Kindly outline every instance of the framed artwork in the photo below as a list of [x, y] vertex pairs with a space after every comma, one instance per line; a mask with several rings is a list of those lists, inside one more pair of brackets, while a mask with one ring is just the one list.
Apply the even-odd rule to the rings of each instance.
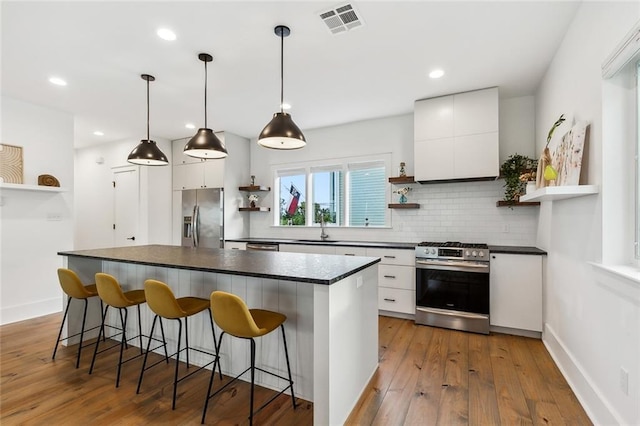
[[555, 186], [575, 185], [579, 185], [582, 166], [583, 155], [587, 136], [588, 123], [583, 121], [576, 124], [559, 140], [554, 144], [549, 146], [551, 157], [551, 164], [557, 173]]
[[23, 183], [23, 147], [4, 144], [0, 144], [0, 182], [8, 183], [21, 184]]

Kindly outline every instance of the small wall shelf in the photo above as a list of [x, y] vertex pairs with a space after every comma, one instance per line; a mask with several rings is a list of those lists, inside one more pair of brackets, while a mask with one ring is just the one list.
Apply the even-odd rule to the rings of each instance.
[[255, 192], [267, 192], [271, 190], [271, 188], [266, 186], [252, 185], [248, 185], [250, 186], [241, 186], [238, 188], [240, 191]]
[[416, 203], [391, 203], [393, 204], [388, 204], [388, 208], [395, 209], [418, 209], [420, 208], [420, 204]]
[[414, 176], [400, 176], [398, 177], [389, 177], [388, 179], [389, 183], [396, 184], [411, 184], [416, 183], [414, 179]]
[[513, 202], [501, 200], [496, 202], [496, 207], [516, 207], [535, 206], [539, 206], [541, 202]]
[[68, 192], [68, 188], [37, 185], [18, 184], [6, 183], [0, 183], [0, 189], [31, 191], [50, 192]]
[[240, 206], [239, 211], [248, 211], [252, 212], [254, 211], [261, 212], [269, 212], [271, 208], [267, 207], [241, 207]]
[[553, 186], [541, 188], [531, 193], [520, 197], [520, 202], [545, 201], [549, 201], [566, 199], [596, 194], [600, 191], [597, 185], [573, 185], [571, 186]]

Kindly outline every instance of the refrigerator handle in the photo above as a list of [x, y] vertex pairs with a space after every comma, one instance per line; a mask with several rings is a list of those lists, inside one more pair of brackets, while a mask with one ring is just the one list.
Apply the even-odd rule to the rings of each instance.
[[198, 247], [199, 243], [199, 225], [198, 227], [199, 219], [199, 210], [198, 205], [194, 205], [193, 214], [193, 243], [194, 247]]

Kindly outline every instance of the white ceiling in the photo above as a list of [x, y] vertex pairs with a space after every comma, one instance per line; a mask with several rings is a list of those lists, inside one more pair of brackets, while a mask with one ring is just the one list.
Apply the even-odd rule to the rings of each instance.
[[[75, 116], [75, 147], [118, 140], [146, 138], [146, 84], [139, 75], [146, 72], [157, 77], [151, 84], [151, 138], [177, 139], [195, 134], [184, 123], [204, 124], [204, 64], [196, 58], [199, 52], [211, 53], [215, 61], [209, 65], [208, 126], [254, 139], [279, 108], [280, 84], [280, 41], [272, 29], [280, 23], [291, 27], [292, 35], [284, 40], [285, 79], [284, 96], [295, 122], [304, 130], [365, 119], [411, 113], [413, 100], [498, 85], [501, 98], [533, 94], [576, 12], [578, 1], [489, 2], [351, 1], [366, 25], [346, 33], [333, 36], [317, 14], [348, 2], [301, 1], [99, 2], [47, 2], [1, 1], [2, 70], [2, 95], [70, 112]], [[169, 43], [155, 36], [158, 27], [169, 27], [177, 33], [177, 40]], [[431, 80], [426, 74], [434, 68], [443, 68], [447, 74], [439, 80]], [[49, 76], [66, 78], [68, 87], [50, 85]], [[100, 138], [92, 133], [98, 129], [106, 134]]]

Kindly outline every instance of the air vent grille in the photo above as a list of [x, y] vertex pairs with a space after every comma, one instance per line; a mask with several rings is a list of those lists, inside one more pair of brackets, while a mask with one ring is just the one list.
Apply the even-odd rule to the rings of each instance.
[[326, 25], [329, 31], [333, 34], [343, 33], [356, 28], [361, 27], [364, 23], [358, 13], [351, 4], [345, 4], [319, 13], [320, 17]]

